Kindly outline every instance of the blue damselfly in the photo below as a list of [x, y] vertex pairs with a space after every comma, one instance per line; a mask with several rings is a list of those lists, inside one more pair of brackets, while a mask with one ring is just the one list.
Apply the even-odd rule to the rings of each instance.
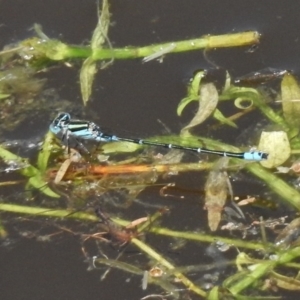
[[258, 161], [264, 160], [268, 158], [268, 154], [264, 152], [260, 151], [250, 150], [252, 151], [238, 153], [232, 152], [220, 151], [203, 148], [189, 147], [173, 144], [164, 143], [156, 142], [140, 139], [128, 138], [120, 137], [115, 135], [109, 134], [102, 132], [99, 126], [92, 122], [79, 120], [73, 120], [69, 113], [63, 113], [59, 113], [53, 121], [50, 126], [50, 131], [56, 135], [61, 134], [63, 139], [69, 139], [70, 136], [76, 139], [94, 140], [98, 142], [102, 142], [123, 141], [143, 145], [157, 146], [165, 148], [174, 149], [178, 149], [187, 151], [191, 151], [199, 153], [204, 153], [230, 157], [235, 158], [243, 159], [247, 160]]

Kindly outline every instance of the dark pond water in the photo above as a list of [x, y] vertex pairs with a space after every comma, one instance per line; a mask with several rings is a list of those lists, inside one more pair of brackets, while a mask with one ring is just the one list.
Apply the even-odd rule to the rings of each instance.
[[[207, 54], [216, 64], [229, 71], [232, 76], [239, 76], [268, 67], [292, 70], [295, 74], [299, 74], [300, 39], [299, 1], [264, 0], [242, 1], [227, 0], [193, 1], [164, 0], [158, 1], [112, 0], [110, 9], [112, 16], [112, 25], [109, 32], [110, 40], [114, 47], [137, 46], [195, 38], [207, 34], [218, 34], [250, 30], [256, 30], [263, 34], [261, 43], [255, 51], [250, 53], [249, 47], [211, 51]], [[97, 77], [92, 98], [87, 107], [82, 108], [77, 67], [69, 68], [63, 67], [54, 69], [44, 75], [48, 80], [46, 84], [47, 88], [55, 88], [59, 98], [72, 103], [74, 114], [87, 117], [96, 122], [117, 131], [134, 132], [136, 136], [145, 137], [163, 133], [163, 126], [156, 120], [161, 120], [171, 131], [176, 133], [193, 117], [195, 107], [186, 111], [180, 119], [176, 115], [176, 108], [179, 101], [185, 96], [187, 83], [196, 70], [214, 68], [206, 60], [201, 51], [168, 55], [161, 64], [155, 61], [143, 65], [140, 60], [117, 61], [109, 68], [100, 72]], [[157, 288], [143, 292], [141, 288], [141, 279], [118, 271], [113, 271], [104, 282], [100, 282], [101, 271], [88, 272], [79, 241], [76, 237], [68, 236], [46, 243], [37, 242], [33, 239], [21, 239], [17, 236], [11, 236], [8, 245], [5, 241], [0, 249], [0, 271], [1, 299], [139, 299], [151, 293], [160, 293]], [[57, 38], [71, 44], [87, 43], [97, 21], [95, 1], [80, 1], [0, 0], [0, 47], [16, 42], [32, 35], [30, 29], [34, 23], [41, 24], [45, 33], [52, 38]], [[23, 139], [41, 139], [48, 129], [49, 123], [57, 112], [66, 107], [57, 105], [52, 111], [46, 110], [25, 121], [13, 132], [3, 130], [1, 138], [6, 140]], [[182, 203], [159, 199], [161, 203], [175, 207], [175, 211], [164, 224], [178, 230], [188, 228], [206, 228], [206, 213], [202, 211], [202, 206], [187, 206]], [[205, 248], [193, 245], [186, 251], [169, 254], [172, 259], [183, 264], [200, 264], [208, 259], [202, 254]], [[252, 117], [246, 120], [240, 128], [234, 132], [225, 130], [218, 137], [226, 142], [235, 143], [245, 130], [258, 121]], [[192, 175], [182, 176], [182, 184], [194, 188], [204, 183], [204, 179]], [[143, 206], [123, 214], [129, 219], [145, 215]], [[235, 189], [241, 193], [251, 193], [251, 188], [261, 188], [255, 181]], [[152, 201], [158, 195], [158, 189], [138, 196], [144, 201]], [[168, 251], [162, 246], [165, 242], [158, 239], [157, 244], [160, 252]], [[8, 191], [3, 189], [3, 198], [14, 192], [12, 188]], [[25, 152], [24, 156], [36, 154]], [[14, 224], [10, 224], [10, 229], [14, 230]]]

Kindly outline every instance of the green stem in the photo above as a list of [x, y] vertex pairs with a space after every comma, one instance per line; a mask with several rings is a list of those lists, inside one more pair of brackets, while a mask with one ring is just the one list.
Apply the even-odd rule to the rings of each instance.
[[247, 166], [247, 169], [253, 174], [262, 180], [266, 182], [266, 183], [273, 191], [279, 195], [284, 199], [291, 205], [295, 207], [296, 209], [300, 211], [300, 194], [297, 190], [290, 186], [284, 181], [280, 178], [274, 174], [270, 172], [261, 166], [257, 164], [252, 164]]
[[[215, 236], [211, 236], [204, 234], [190, 232], [180, 231], [176, 231], [170, 230], [166, 228], [156, 227], [151, 227], [148, 231], [158, 234], [164, 235], [166, 236], [179, 238], [202, 242], [212, 243], [218, 240], [231, 245], [235, 245], [236, 247], [256, 250], [259, 249], [266, 249], [267, 246], [269, 248], [273, 245], [266, 245], [262, 243], [256, 242], [243, 241], [239, 240]], [[44, 217], [63, 218], [68, 218], [78, 220], [86, 221], [95, 222], [99, 221], [98, 217], [94, 215], [88, 213], [80, 212], [71, 212], [66, 210], [54, 209], [50, 209], [39, 207], [31, 207], [19, 205], [12, 204], [0, 203], [0, 211], [4, 211], [8, 212], [31, 215]], [[125, 226], [131, 223], [129, 221], [117, 218], [112, 218], [113, 221], [119, 225]]]
[[95, 222], [99, 221], [98, 217], [97, 216], [82, 212], [74, 212], [65, 210], [57, 209], [51, 209], [39, 207], [24, 206], [12, 204], [0, 203], [0, 210], [3, 211], [21, 214], [25, 214], [44, 217], [65, 218], [69, 218], [78, 220], [91, 221], [95, 221]]
[[256, 266], [256, 268], [246, 275], [241, 276], [242, 280], [238, 281], [236, 284], [231, 287], [228, 288], [230, 292], [234, 295], [237, 295], [242, 291], [251, 285], [255, 282], [260, 278], [265, 275], [275, 267], [277, 263], [273, 261], [266, 261]]
[[164, 52], [165, 49], [167, 53], [175, 53], [203, 49], [209, 49], [229, 47], [250, 45], [259, 43], [260, 34], [255, 31], [250, 31], [246, 32], [212, 36], [208, 35], [201, 38], [192, 39], [184, 41], [172, 42], [141, 47], [131, 47], [107, 49], [100, 48], [98, 49], [92, 49], [89, 47], [68, 45], [56, 40], [44, 40], [33, 38], [26, 40], [21, 43], [23, 47], [22, 51], [34, 56], [35, 59], [40, 59], [43, 57], [53, 60], [64, 60], [72, 58], [86, 58], [91, 57], [95, 60], [122, 59], [131, 59], [148, 56], [157, 53]]
[[[154, 259], [160, 264], [167, 268], [169, 270], [174, 270], [176, 269], [174, 265], [173, 265], [161, 255], [149, 246], [141, 241], [135, 238], [131, 239], [131, 243], [135, 245], [144, 252]], [[206, 297], [206, 292], [201, 289], [197, 286], [185, 276], [181, 273], [177, 271], [176, 270], [173, 274], [190, 290], [203, 297]]]
[[271, 248], [273, 244], [266, 244], [268, 245], [258, 242], [249, 242], [249, 241], [226, 238], [223, 237], [204, 234], [191, 232], [187, 232], [170, 230], [168, 228], [152, 227], [154, 228], [150, 228], [150, 232], [157, 234], [163, 235], [176, 238], [185, 239], [193, 241], [204, 242], [209, 243], [213, 243], [216, 241], [220, 241], [229, 245], [233, 245], [236, 247], [249, 249], [254, 250], [258, 250], [262, 249]]
[[265, 261], [256, 265], [247, 275], [241, 277], [241, 278], [242, 279], [232, 286], [228, 288], [233, 295], [236, 295], [254, 283], [263, 276], [267, 275], [270, 271], [272, 271], [275, 267], [279, 265], [283, 265], [299, 257], [300, 255], [300, 247], [297, 247], [283, 252], [279, 255], [278, 259], [274, 261]]

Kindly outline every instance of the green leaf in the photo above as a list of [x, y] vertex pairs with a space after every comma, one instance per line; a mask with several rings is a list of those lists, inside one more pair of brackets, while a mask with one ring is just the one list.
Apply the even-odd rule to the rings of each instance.
[[205, 75], [205, 73], [204, 71], [200, 71], [198, 72], [197, 72], [192, 81], [189, 87], [188, 92], [188, 96], [195, 97], [197, 97], [199, 95], [199, 91], [200, 85], [202, 79]]
[[90, 57], [83, 62], [83, 63], [82, 67], [80, 71], [80, 80], [81, 92], [84, 105], [86, 105], [91, 95], [92, 91], [92, 87], [94, 79], [95, 73], [96, 75], [97, 69], [96, 62]]
[[231, 77], [228, 71], [226, 71], [226, 75], [225, 82], [222, 93], [224, 93], [230, 88], [231, 84]]
[[9, 95], [11, 94], [1, 94], [0, 92], [0, 100], [5, 99], [11, 96]]
[[102, 8], [100, 11], [98, 7], [98, 22], [93, 34], [91, 41], [91, 47], [93, 50], [101, 47], [107, 39], [107, 37], [110, 21], [110, 16], [109, 9], [108, 0], [103, 0], [102, 3]]
[[[98, 22], [93, 34], [91, 41], [91, 49], [93, 50], [92, 55], [85, 60], [82, 66], [80, 73], [80, 80], [81, 92], [83, 100], [84, 105], [86, 105], [89, 99], [92, 92], [92, 88], [95, 75], [97, 71], [97, 66], [96, 61], [93, 57], [94, 51], [99, 51], [106, 40], [108, 40], [107, 35], [110, 22], [109, 6], [107, 0], [103, 0], [102, 4], [102, 8], [101, 15], [98, 16]], [[99, 12], [100, 15], [100, 9]]]
[[[19, 171], [23, 176], [29, 177], [29, 183], [34, 187], [41, 190], [43, 193], [51, 197], [55, 197], [56, 198], [60, 197], [60, 196], [52, 191], [48, 186], [47, 182], [44, 181], [40, 171], [36, 168], [28, 163], [27, 162], [27, 167], [24, 168]], [[24, 158], [20, 157], [1, 147], [0, 148], [0, 157], [4, 160], [13, 160], [17, 162], [22, 162], [26, 161]], [[45, 187], [42, 189], [40, 188]]]
[[193, 79], [188, 88], [187, 97], [183, 98], [178, 105], [177, 110], [177, 115], [180, 116], [185, 107], [191, 102], [194, 101], [199, 101], [199, 94], [200, 84], [202, 79], [205, 75], [205, 73], [204, 71], [201, 71], [197, 72]]
[[199, 96], [195, 97], [193, 96], [190, 96], [183, 98], [178, 105], [177, 110], [177, 115], [180, 116], [181, 116], [182, 112], [187, 105], [191, 102], [193, 101], [197, 101], [199, 100]]
[[53, 198], [59, 198], [60, 196], [49, 188], [48, 184], [44, 181], [42, 176], [40, 175], [42, 174], [38, 174], [35, 176], [29, 178], [28, 184], [35, 188], [39, 190], [46, 195]]
[[6, 230], [2, 222], [2, 220], [0, 220], [0, 239], [3, 239], [7, 237], [8, 236], [8, 232]]
[[[22, 158], [1, 147], [0, 148], [0, 157], [5, 161], [15, 161], [17, 164], [18, 162], [21, 164], [25, 162], [27, 160], [23, 158]], [[28, 177], [35, 176], [39, 171], [34, 167], [27, 162], [26, 163], [27, 167], [24, 168], [20, 170], [20, 173], [25, 176]]]
[[228, 194], [229, 187], [228, 186], [228, 175], [226, 171], [224, 171], [228, 166], [229, 159], [226, 157], [221, 157], [217, 162], [209, 173], [204, 189], [205, 193], [205, 207], [207, 211], [208, 215], [208, 225], [211, 231], [216, 231], [221, 220], [221, 213], [226, 202]]
[[260, 95], [258, 91], [256, 89], [252, 88], [242, 87], [232, 86], [228, 88], [220, 95], [220, 100], [229, 100], [239, 98], [250, 100], [254, 102], [255, 104], [255, 99]]
[[207, 83], [209, 84], [205, 84], [201, 85], [200, 90], [200, 95], [199, 108], [195, 116], [194, 117], [187, 126], [184, 127], [181, 131], [181, 135], [185, 135], [186, 132], [193, 127], [198, 125], [204, 122], [215, 110], [217, 106], [218, 102], [218, 92], [214, 84], [212, 83]]
[[[239, 97], [235, 99], [234, 103], [236, 107], [242, 110], [248, 109], [252, 107], [253, 105], [253, 99], [250, 97]], [[250, 103], [247, 103], [248, 102]]]
[[291, 151], [289, 140], [286, 132], [282, 131], [275, 131], [271, 132], [262, 132], [258, 148], [263, 151], [269, 153], [268, 159], [260, 162], [263, 167], [270, 168], [274, 168], [281, 165], [290, 157]]
[[300, 281], [292, 277], [285, 276], [280, 274], [276, 272], [271, 272], [271, 277], [279, 288], [286, 290], [295, 291], [299, 291], [300, 289]]
[[102, 146], [102, 152], [103, 154], [116, 153], [129, 153], [137, 151], [140, 147], [141, 149], [141, 145], [136, 144], [128, 142], [113, 142], [109, 143], [106, 143], [106, 144]]
[[221, 299], [219, 297], [219, 288], [220, 287], [217, 286], [213, 287], [212, 291], [211, 289], [207, 297], [208, 300], [217, 300]]
[[281, 89], [282, 103], [283, 113], [286, 120], [291, 126], [298, 127], [300, 126], [300, 89], [295, 77], [288, 73], [286, 74], [285, 74], [281, 83]]
[[234, 122], [229, 119], [225, 117], [219, 109], [216, 109], [213, 114], [213, 117], [219, 121], [220, 123], [228, 125], [235, 128], [239, 128], [238, 127]]
[[54, 135], [49, 131], [46, 135], [42, 146], [42, 150], [39, 152], [37, 162], [38, 169], [42, 172], [44, 172], [47, 168], [48, 163], [50, 155], [51, 155], [51, 151], [53, 148], [53, 141]]

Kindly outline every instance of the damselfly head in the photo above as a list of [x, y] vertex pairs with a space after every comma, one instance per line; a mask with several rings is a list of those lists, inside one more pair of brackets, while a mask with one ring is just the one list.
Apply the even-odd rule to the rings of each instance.
[[260, 152], [261, 159], [264, 160], [268, 159], [269, 154], [265, 152]]
[[71, 118], [70, 114], [63, 112], [61, 113], [59, 113], [57, 117], [53, 120], [53, 126], [58, 127], [62, 127], [64, 125], [68, 124], [70, 122]]

